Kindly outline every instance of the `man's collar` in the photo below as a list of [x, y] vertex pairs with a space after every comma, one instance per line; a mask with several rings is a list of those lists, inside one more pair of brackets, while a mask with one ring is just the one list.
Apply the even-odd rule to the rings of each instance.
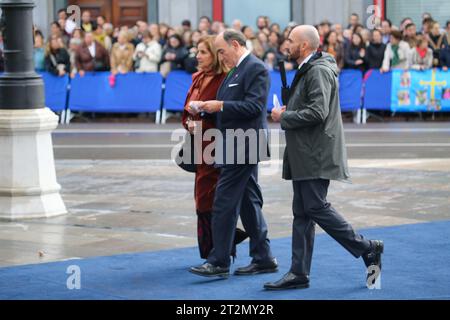
[[309, 61], [316, 52], [315, 50], [314, 52], [313, 52], [306, 57], [299, 66], [298, 69], [299, 71], [301, 67]]
[[251, 52], [248, 50], [247, 49], [243, 55], [242, 55], [237, 64], [236, 67], [237, 68], [248, 55], [250, 55]]

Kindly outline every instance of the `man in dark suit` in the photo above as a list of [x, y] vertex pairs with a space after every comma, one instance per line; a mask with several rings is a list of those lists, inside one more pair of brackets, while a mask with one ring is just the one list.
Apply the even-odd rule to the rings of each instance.
[[216, 136], [215, 165], [221, 167], [221, 171], [215, 193], [212, 217], [212, 229], [214, 248], [203, 265], [189, 269], [192, 273], [203, 276], [229, 277], [230, 256], [234, 233], [239, 215], [250, 239], [250, 255], [252, 259], [250, 265], [236, 269], [235, 275], [247, 275], [277, 271], [277, 263], [272, 255], [267, 235], [268, 231], [262, 212], [263, 199], [258, 180], [258, 161], [268, 159], [266, 104], [270, 82], [267, 71], [262, 62], [250, 53], [246, 48], [246, 41], [243, 34], [234, 30], [227, 30], [217, 36], [215, 44], [219, 57], [231, 70], [219, 89], [216, 101], [197, 102], [200, 112], [217, 113], [216, 125], [224, 142], [221, 149]]
[[292, 264], [289, 272], [277, 282], [264, 284], [265, 289], [274, 290], [297, 288], [305, 288], [309, 286], [309, 278], [313, 249], [316, 223], [354, 256], [358, 258], [362, 256], [367, 267], [376, 266], [381, 270], [381, 254], [383, 250], [383, 242], [379, 240], [367, 240], [355, 232], [350, 224], [326, 200], [330, 180], [347, 180], [349, 176], [347, 168], [347, 159], [339, 100], [338, 69], [334, 58], [326, 53], [317, 52], [320, 43], [318, 31], [313, 26], [303, 25], [293, 29], [289, 36], [289, 55], [299, 63], [299, 68], [291, 86], [287, 107], [273, 109], [272, 116], [274, 121], [280, 122], [286, 136], [286, 147], [283, 162], [283, 179], [293, 180], [294, 197], [293, 202]]

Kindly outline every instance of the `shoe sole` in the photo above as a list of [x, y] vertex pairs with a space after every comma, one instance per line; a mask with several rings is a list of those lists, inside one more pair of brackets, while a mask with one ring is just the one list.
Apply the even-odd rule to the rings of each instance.
[[276, 269], [270, 269], [264, 270], [248, 273], [244, 273], [236, 271], [235, 270], [234, 275], [239, 276], [253, 275], [260, 274], [269, 273], [273, 273], [278, 272], [278, 268], [274, 268]]
[[227, 278], [229, 277], [229, 273], [225, 273], [211, 274], [206, 274], [198, 272], [191, 270], [189, 270], [189, 272], [200, 276], [212, 278], [212, 277]]
[[277, 291], [293, 289], [304, 289], [309, 288], [309, 283], [305, 284], [295, 285], [292, 285], [287, 287], [279, 288], [264, 287], [265, 290], [272, 291]]

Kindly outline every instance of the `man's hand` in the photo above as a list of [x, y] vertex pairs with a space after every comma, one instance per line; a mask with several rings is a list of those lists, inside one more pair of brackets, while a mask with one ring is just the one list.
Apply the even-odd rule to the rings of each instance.
[[209, 101], [201, 102], [199, 105], [199, 111], [210, 113], [215, 113], [221, 111], [221, 110], [223, 107], [223, 101], [211, 100]]
[[281, 116], [284, 111], [286, 111], [286, 106], [282, 106], [281, 108], [273, 108], [271, 112], [271, 116], [273, 121], [276, 122], [280, 122]]

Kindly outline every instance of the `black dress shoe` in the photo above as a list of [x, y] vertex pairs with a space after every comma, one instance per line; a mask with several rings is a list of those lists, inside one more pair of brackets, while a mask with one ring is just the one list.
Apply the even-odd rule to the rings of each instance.
[[278, 265], [276, 259], [274, 259], [269, 262], [265, 263], [252, 263], [249, 265], [245, 267], [237, 268], [234, 273], [236, 275], [252, 275], [264, 273], [270, 273], [277, 272], [278, 270]]
[[229, 274], [229, 268], [222, 267], [218, 266], [215, 266], [209, 263], [204, 263], [203, 265], [195, 267], [190, 267], [189, 271], [194, 274], [207, 277], [217, 277], [228, 278]]
[[368, 267], [372, 265], [377, 265], [380, 269], [380, 271], [382, 266], [381, 257], [382, 252], [383, 253], [384, 249], [384, 245], [383, 241], [379, 240], [371, 240], [370, 243], [371, 243], [371, 247], [367, 252], [362, 255], [362, 257], [367, 268]]
[[275, 282], [269, 282], [264, 284], [264, 288], [267, 290], [276, 290], [295, 289], [308, 288], [309, 286], [309, 277], [306, 275], [297, 275], [291, 272], [288, 272], [279, 280]]

